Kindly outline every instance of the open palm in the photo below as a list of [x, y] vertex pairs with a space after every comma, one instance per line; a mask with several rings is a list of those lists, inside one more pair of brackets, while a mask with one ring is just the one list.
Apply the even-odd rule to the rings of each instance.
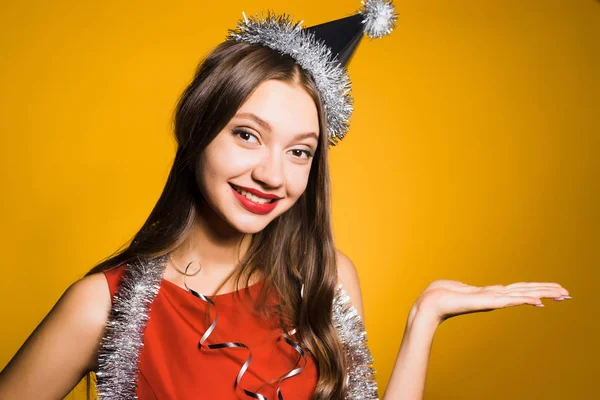
[[539, 306], [543, 305], [541, 299], [546, 298], [561, 299], [570, 293], [558, 283], [546, 282], [520, 282], [507, 285], [499, 285], [479, 287], [452, 280], [436, 280], [429, 285], [417, 300], [420, 308], [426, 309], [434, 314], [441, 322], [454, 316], [476, 312], [483, 312], [513, 306], [527, 304]]

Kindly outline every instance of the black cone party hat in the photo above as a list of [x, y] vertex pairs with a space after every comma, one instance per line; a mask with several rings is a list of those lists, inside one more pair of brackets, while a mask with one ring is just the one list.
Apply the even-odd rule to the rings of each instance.
[[343, 65], [347, 65], [364, 35], [362, 22], [364, 17], [360, 14], [356, 14], [351, 16], [333, 21], [305, 28], [305, 29], [314, 33], [315, 37], [325, 42], [331, 50], [333, 54], [337, 55], [338, 61]]
[[378, 38], [388, 34], [393, 30], [395, 21], [397, 17], [391, 1], [371, 0], [362, 1], [363, 6], [357, 13], [353, 15], [317, 25], [305, 28], [305, 30], [312, 32], [317, 38], [325, 42], [342, 65], [347, 65], [359, 44], [365, 34], [372, 38]]

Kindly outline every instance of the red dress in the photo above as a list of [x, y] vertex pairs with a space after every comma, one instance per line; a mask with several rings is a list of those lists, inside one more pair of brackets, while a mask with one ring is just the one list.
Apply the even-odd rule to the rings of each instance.
[[[243, 348], [199, 349], [198, 342], [212, 321], [205, 318], [208, 305], [202, 300], [168, 280], [162, 279], [158, 294], [150, 307], [149, 318], [144, 333], [139, 363], [137, 395], [140, 400], [153, 399], [185, 400], [190, 399], [252, 399], [234, 385], [236, 377], [248, 356], [248, 350]], [[252, 360], [240, 382], [242, 388], [262, 394], [269, 400], [276, 400], [277, 381], [271, 384], [264, 383], [286, 374], [294, 367], [299, 355], [281, 336], [282, 331], [277, 322], [270, 324], [251, 311], [252, 299], [245, 290], [239, 290], [239, 297], [230, 292], [212, 297], [219, 315], [216, 327], [204, 344], [221, 343], [231, 341], [246, 344], [252, 352]], [[314, 391], [318, 376], [315, 364], [309, 353], [305, 352], [307, 359], [305, 370], [280, 382], [281, 391], [284, 399], [309, 399]], [[111, 298], [115, 294], [125, 269], [123, 265], [104, 272], [111, 292]], [[249, 294], [256, 294], [263, 283], [259, 282], [248, 287]], [[210, 307], [211, 317], [215, 316], [215, 309]]]

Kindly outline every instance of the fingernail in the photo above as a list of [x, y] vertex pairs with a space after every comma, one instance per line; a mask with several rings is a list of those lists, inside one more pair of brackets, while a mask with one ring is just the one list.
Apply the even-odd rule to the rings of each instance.
[[536, 304], [533, 306], [540, 307], [545, 307], [544, 304]]
[[573, 297], [569, 296], [564, 295], [566, 296], [561, 296], [556, 298], [552, 298], [552, 300], [559, 301], [566, 299], [573, 299], [571, 298]]

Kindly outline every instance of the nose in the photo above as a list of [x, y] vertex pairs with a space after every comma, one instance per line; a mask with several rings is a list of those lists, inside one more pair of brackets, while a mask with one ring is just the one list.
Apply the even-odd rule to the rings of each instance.
[[279, 152], [269, 151], [264, 154], [260, 161], [255, 167], [252, 172], [252, 178], [271, 188], [276, 188], [281, 186], [284, 182], [282, 158]]

